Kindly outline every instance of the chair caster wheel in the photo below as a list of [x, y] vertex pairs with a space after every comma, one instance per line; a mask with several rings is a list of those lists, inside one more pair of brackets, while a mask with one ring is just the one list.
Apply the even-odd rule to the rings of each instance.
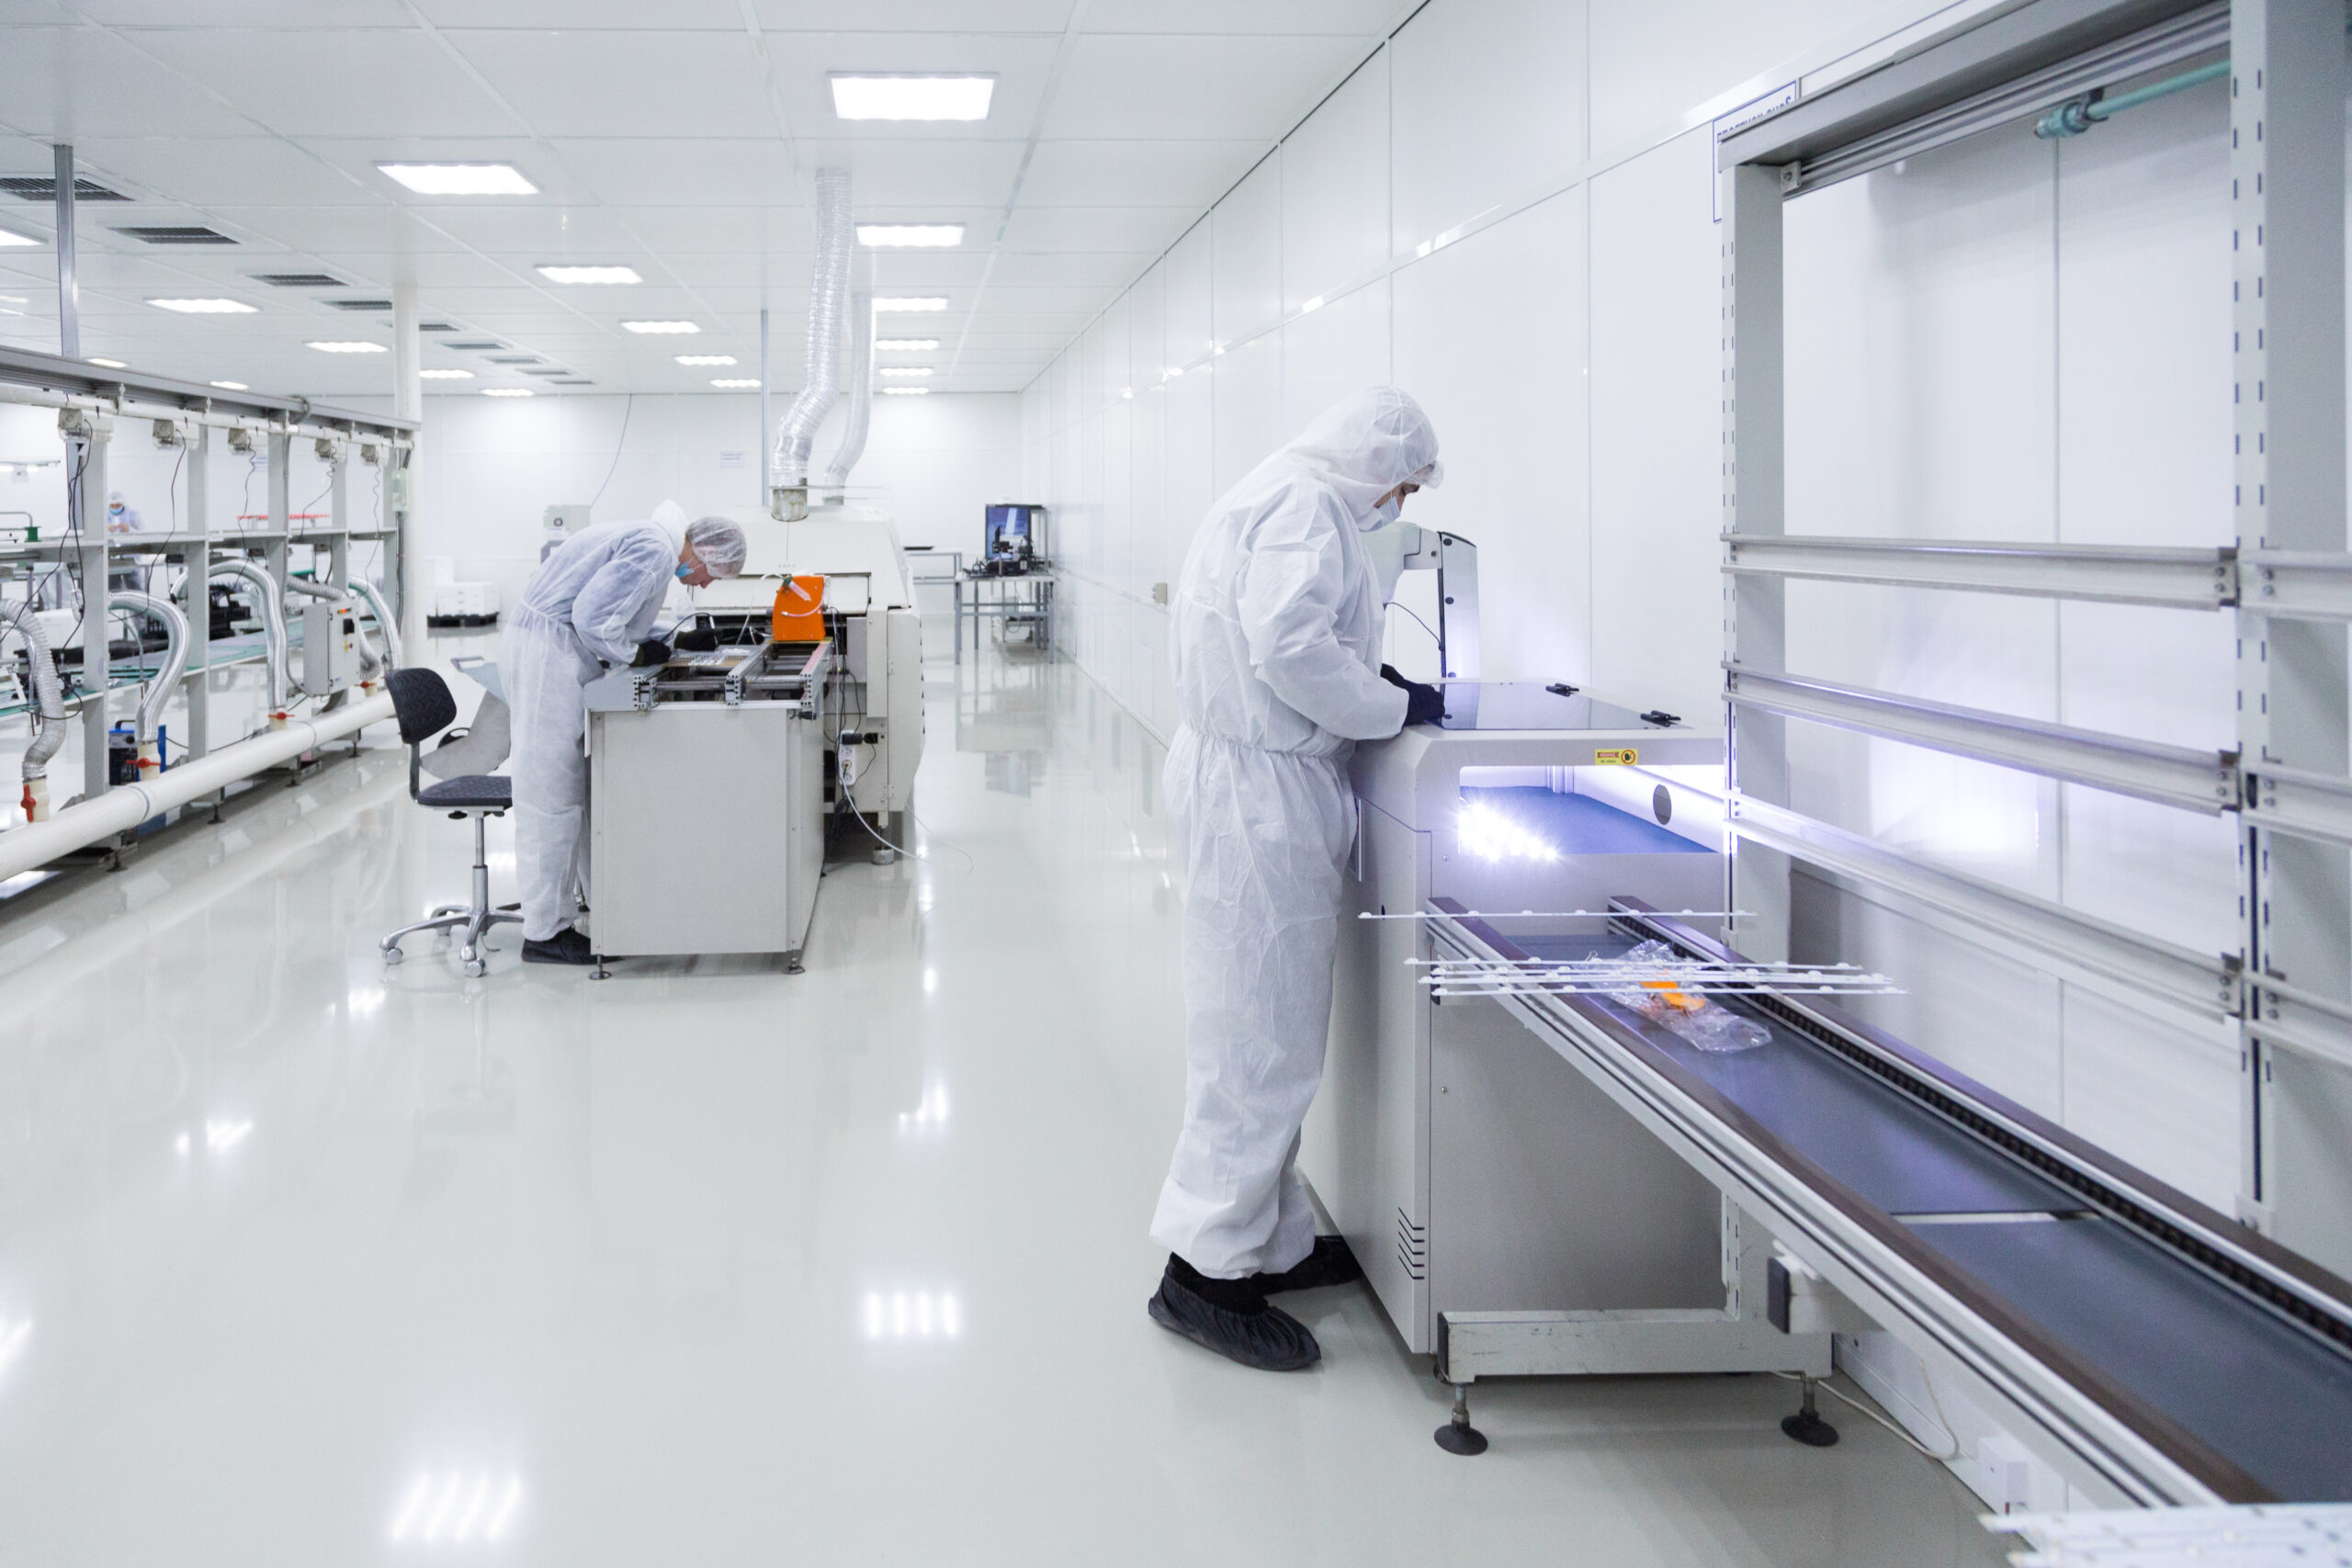
[[470, 949], [461, 953], [461, 963], [463, 973], [469, 978], [481, 977], [486, 971], [486, 961]]
[[395, 947], [383, 950], [381, 954], [384, 964], [388, 966], [396, 966], [402, 962], [404, 955], [401, 948]]
[[878, 866], [886, 866], [894, 863], [898, 857], [897, 851], [887, 848], [878, 848], [872, 852], [872, 863]]

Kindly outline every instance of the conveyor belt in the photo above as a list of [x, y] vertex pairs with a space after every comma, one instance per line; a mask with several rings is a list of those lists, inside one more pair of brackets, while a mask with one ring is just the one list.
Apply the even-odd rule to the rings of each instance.
[[[2352, 1287], [1832, 1006], [1806, 998], [1728, 998], [1724, 1004], [1769, 1027], [1772, 1042], [1747, 1053], [1710, 1055], [1600, 996], [1513, 998], [1514, 1011], [1661, 1131], [1690, 1134], [1702, 1165], [1802, 1253], [1811, 1242], [1890, 1317], [1885, 1325], [1948, 1352], [2121, 1490], [2144, 1501], [2352, 1501]], [[1625, 900], [1612, 937], [1508, 937], [1441, 898], [1441, 933], [1480, 956], [1555, 959], [1611, 953], [1655, 936], [1698, 958], [1736, 958], [1726, 947]]]

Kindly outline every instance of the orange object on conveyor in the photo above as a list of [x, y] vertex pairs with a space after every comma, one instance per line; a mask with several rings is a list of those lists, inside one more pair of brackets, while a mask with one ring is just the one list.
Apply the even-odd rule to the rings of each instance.
[[776, 642], [817, 642], [825, 636], [822, 610], [824, 579], [820, 575], [787, 576], [777, 593], [774, 607], [772, 635]]

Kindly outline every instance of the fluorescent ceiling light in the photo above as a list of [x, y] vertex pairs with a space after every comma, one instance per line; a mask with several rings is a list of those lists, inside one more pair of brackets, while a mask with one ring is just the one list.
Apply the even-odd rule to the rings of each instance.
[[389, 352], [387, 346], [377, 343], [359, 341], [311, 341], [306, 345], [317, 351], [333, 354], [373, 354]]
[[526, 388], [490, 388], [483, 389], [482, 395], [502, 398], [529, 398], [535, 395], [534, 389]]
[[172, 311], [189, 314], [221, 314], [255, 313], [256, 308], [238, 300], [220, 298], [151, 298], [145, 301], [152, 306]]
[[129, 367], [125, 362], [107, 357], [97, 356], [89, 356], [87, 362], [102, 367], [118, 369]]
[[830, 79], [836, 113], [842, 119], [978, 121], [988, 118], [995, 79], [988, 75], [949, 75], [835, 73]]
[[627, 265], [539, 265], [535, 269], [552, 283], [571, 285], [633, 285], [643, 280], [634, 268]]
[[939, 340], [924, 338], [910, 338], [907, 339], [877, 339], [875, 347], [880, 352], [924, 352], [934, 351], [940, 346]]
[[885, 377], [899, 378], [928, 378], [933, 374], [933, 367], [893, 366], [879, 367], [879, 374]]
[[948, 248], [962, 245], [965, 232], [964, 224], [856, 224], [856, 238], [861, 244], [873, 248], [894, 247]]
[[28, 302], [25, 297], [0, 295], [0, 303], [22, 305]]
[[710, 385], [716, 388], [730, 389], [755, 389], [761, 385], [757, 378], [719, 378], [710, 379]]
[[637, 333], [698, 333], [701, 328], [691, 321], [626, 321], [620, 323], [625, 330]]
[[220, 389], [232, 390], [245, 390], [249, 389], [247, 384], [232, 380], [214, 380], [209, 383], [213, 387]]
[[913, 395], [927, 395], [932, 389], [920, 386], [911, 387], [900, 386], [893, 386], [881, 389], [883, 395], [909, 396]]
[[737, 359], [733, 355], [714, 354], [710, 355], [682, 355], [674, 356], [676, 364], [690, 367], [723, 367], [736, 365]]
[[418, 374], [422, 379], [445, 379], [448, 380], [474, 378], [474, 372], [460, 368], [430, 368], [421, 370]]
[[1310, 313], [1322, 308], [1325, 303], [1324, 297], [1319, 295], [1311, 298], [1305, 301], [1300, 308], [1300, 314]]
[[0, 247], [34, 247], [44, 243], [40, 240], [4, 229], [0, 229]]
[[948, 302], [944, 298], [932, 297], [885, 297], [875, 299], [873, 307], [876, 312], [941, 311], [947, 308]]
[[419, 195], [437, 196], [537, 195], [538, 188], [510, 164], [498, 163], [419, 164], [379, 163], [379, 171]]

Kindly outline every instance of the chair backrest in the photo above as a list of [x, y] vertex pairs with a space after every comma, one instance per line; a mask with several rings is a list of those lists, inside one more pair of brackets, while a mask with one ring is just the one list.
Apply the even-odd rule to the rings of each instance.
[[402, 741], [413, 748], [447, 727], [458, 717], [457, 705], [446, 682], [435, 671], [418, 667], [407, 667], [391, 670], [386, 679]]

